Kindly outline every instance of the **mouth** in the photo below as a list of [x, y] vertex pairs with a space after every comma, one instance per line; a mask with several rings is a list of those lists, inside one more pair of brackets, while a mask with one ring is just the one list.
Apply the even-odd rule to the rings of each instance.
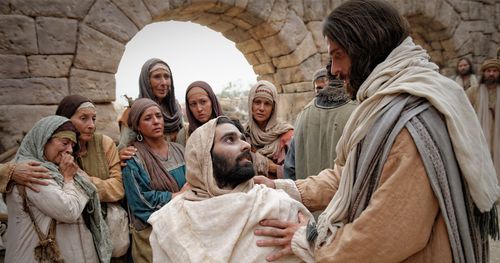
[[254, 164], [253, 163], [252, 157], [249, 151], [245, 152], [244, 152], [237, 157], [237, 160], [238, 162], [245, 161], [249, 163], [250, 163]]

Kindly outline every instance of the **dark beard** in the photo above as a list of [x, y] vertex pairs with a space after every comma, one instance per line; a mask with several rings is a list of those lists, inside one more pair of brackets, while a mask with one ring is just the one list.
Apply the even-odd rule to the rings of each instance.
[[244, 152], [237, 157], [235, 165], [231, 167], [228, 163], [227, 159], [221, 157], [216, 154], [212, 153], [213, 173], [216, 180], [218, 186], [223, 189], [226, 188], [234, 189], [238, 185], [251, 179], [255, 174], [254, 168], [252, 163], [246, 163], [243, 165], [239, 164], [241, 160], [246, 157], [252, 159], [249, 151]]
[[484, 83], [484, 84], [489, 85], [493, 85], [498, 83], [498, 80], [492, 77], [488, 78], [485, 78]]

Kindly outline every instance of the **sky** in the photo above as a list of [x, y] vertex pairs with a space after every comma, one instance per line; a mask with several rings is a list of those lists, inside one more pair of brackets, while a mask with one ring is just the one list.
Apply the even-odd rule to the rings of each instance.
[[137, 98], [139, 92], [138, 81], [141, 67], [148, 59], [156, 57], [165, 61], [171, 67], [176, 97], [182, 105], [185, 99], [185, 90], [190, 83], [199, 80], [206, 81], [212, 88], [216, 94], [231, 83], [243, 89], [247, 89], [256, 82], [256, 76], [251, 67], [241, 52], [235, 47], [235, 43], [225, 38], [222, 34], [204, 26], [195, 23], [170, 21], [171, 22], [159, 22], [147, 25], [136, 34], [127, 44], [116, 74], [116, 102], [126, 106], [126, 99], [122, 96], [126, 94], [130, 97]]

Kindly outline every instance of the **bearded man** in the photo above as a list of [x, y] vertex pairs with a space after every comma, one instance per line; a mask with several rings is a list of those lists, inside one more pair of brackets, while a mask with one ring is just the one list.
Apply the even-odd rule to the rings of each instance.
[[[227, 117], [222, 116], [211, 120], [194, 131], [187, 141], [185, 154], [187, 171], [186, 179], [192, 188], [170, 202], [152, 215], [148, 221], [154, 227], [150, 238], [154, 262], [264, 262], [267, 254], [275, 249], [270, 247], [262, 248], [255, 245], [257, 237], [253, 233], [260, 221], [266, 218], [278, 218], [299, 223], [298, 213], [300, 212], [300, 223], [312, 217], [305, 207], [282, 191], [271, 189], [261, 185], [254, 185], [252, 178], [255, 174], [250, 153], [251, 146], [245, 141], [245, 137]], [[293, 255], [282, 258], [282, 262], [300, 262], [299, 258]]]
[[460, 59], [459, 59], [457, 63], [456, 70], [456, 74], [455, 80], [459, 85], [463, 87], [464, 90], [468, 90], [470, 87], [474, 87], [478, 86], [478, 81], [474, 73], [473, 66], [471, 62], [468, 58], [464, 57]]
[[285, 188], [311, 211], [326, 209], [318, 218], [318, 223], [300, 224], [271, 219], [260, 222], [266, 228], [255, 230], [256, 235], [275, 237], [271, 240], [257, 240], [259, 246], [279, 246], [281, 250], [268, 256], [267, 260], [272, 261], [293, 252], [307, 262], [488, 262], [488, 245], [489, 235], [496, 238], [498, 234], [498, 224], [495, 203], [500, 195], [500, 190], [491, 158], [477, 118], [461, 87], [452, 80], [439, 74], [437, 65], [431, 62], [426, 50], [415, 44], [409, 34], [409, 23], [387, 2], [375, 0], [351, 0], [343, 3], [330, 13], [323, 25], [323, 31], [332, 60], [332, 74], [340, 77], [359, 104], [350, 116], [337, 147], [337, 159], [334, 167], [302, 180], [272, 180], [262, 177], [253, 179], [272, 187]]
[[496, 171], [497, 178], [500, 178], [500, 118], [496, 118], [500, 113], [500, 59], [489, 59], [484, 61], [480, 69], [481, 73], [480, 85], [467, 90], [467, 94], [476, 112], [490, 150], [491, 155], [493, 159]]

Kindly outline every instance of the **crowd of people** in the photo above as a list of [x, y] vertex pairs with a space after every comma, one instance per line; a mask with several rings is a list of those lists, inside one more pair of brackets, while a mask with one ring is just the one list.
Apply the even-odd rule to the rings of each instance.
[[311, 76], [315, 96], [298, 115], [294, 125], [277, 120], [279, 97], [274, 83], [260, 79], [251, 89], [248, 98], [249, 122], [245, 125], [225, 115], [211, 86], [206, 81], [194, 81], [187, 87], [185, 98], [187, 122], [175, 95], [173, 71], [165, 61], [154, 58], [145, 62], [139, 76], [139, 98], [131, 103], [119, 120], [120, 140], [116, 143], [107, 135], [96, 133], [97, 109], [92, 101], [80, 95], [69, 95], [60, 102], [54, 115], [39, 120], [25, 136], [14, 159], [0, 166], [0, 192], [4, 193], [8, 211], [6, 262], [364, 262], [489, 262], [489, 240], [500, 237], [496, 204], [500, 196], [500, 119], [500, 59], [486, 59], [481, 66], [479, 79], [475, 76], [470, 59], [462, 58], [457, 61], [457, 76], [451, 79], [441, 75], [426, 51], [412, 40], [408, 23], [391, 4], [378, 0], [348, 0], [335, 9], [324, 19], [322, 32], [326, 40], [330, 62]]

